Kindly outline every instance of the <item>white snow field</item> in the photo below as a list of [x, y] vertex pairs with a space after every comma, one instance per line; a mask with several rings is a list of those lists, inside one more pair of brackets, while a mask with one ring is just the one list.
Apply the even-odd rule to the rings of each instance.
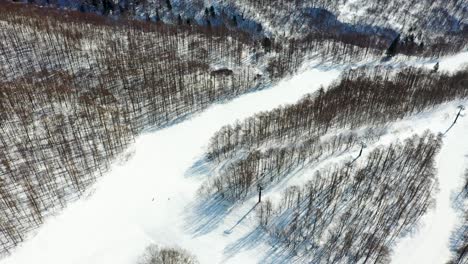
[[[338, 77], [340, 73], [338, 69], [309, 68], [309, 69], [268, 89], [244, 95], [227, 103], [215, 105], [181, 123], [163, 129], [145, 132], [128, 152], [128, 160], [114, 164], [111, 171], [99, 180], [87, 198], [72, 203], [55, 217], [49, 217], [41, 228], [7, 257], [0, 260], [0, 264], [133, 264], [143, 252], [146, 246], [152, 243], [162, 246], [176, 246], [187, 250], [196, 256], [201, 263], [258, 263], [267, 259], [271, 245], [256, 232], [255, 199], [248, 200], [236, 207], [227, 209], [221, 205], [202, 205], [197, 202], [197, 191], [209, 173], [203, 166], [203, 157], [210, 138], [222, 126], [250, 116], [258, 112], [272, 109], [282, 104], [294, 103], [305, 94], [315, 91], [322, 85], [326, 86]], [[450, 194], [461, 182], [460, 176], [467, 164], [468, 144], [468, 117], [463, 117], [446, 135], [437, 163], [440, 191], [437, 195], [437, 206], [423, 218], [424, 226], [412, 235], [399, 241], [393, 256], [395, 263], [444, 263], [448, 258], [448, 241], [456, 219], [455, 211], [450, 204]], [[396, 123], [389, 128], [392, 138], [402, 138], [429, 128], [435, 132], [443, 131], [451, 124], [456, 113], [456, 106], [467, 101], [446, 104], [426, 113]], [[468, 60], [468, 52], [448, 63], [441, 61], [441, 69], [452, 70]], [[264, 196], [275, 195], [267, 192]]]

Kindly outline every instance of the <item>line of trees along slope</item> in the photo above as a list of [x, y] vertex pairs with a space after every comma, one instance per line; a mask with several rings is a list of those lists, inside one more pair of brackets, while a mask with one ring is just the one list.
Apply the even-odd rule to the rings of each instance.
[[314, 165], [328, 158], [352, 151], [363, 141], [369, 144], [378, 141], [382, 132], [377, 129], [368, 129], [363, 133], [359, 133], [347, 131], [322, 139], [318, 136], [310, 137], [299, 137], [292, 141], [286, 140], [281, 142], [283, 146], [272, 147], [265, 143], [262, 147], [251, 149], [250, 151], [242, 150], [230, 153], [230, 158], [226, 158], [222, 164], [225, 164], [219, 172], [219, 175], [210, 180], [200, 191], [205, 195], [215, 195], [215, 199], [220, 198], [229, 201], [233, 203], [251, 197], [256, 194], [259, 183], [265, 189], [286, 179], [295, 172]]
[[303, 187], [293, 186], [285, 190], [280, 200], [274, 202], [266, 200], [258, 210], [260, 225], [270, 234], [281, 242], [289, 250], [313, 263], [390, 263], [389, 254], [396, 238], [414, 228], [419, 219], [433, 203], [433, 194], [437, 186], [435, 175], [434, 158], [440, 147], [441, 138], [427, 132], [421, 136], [416, 135], [407, 139], [402, 143], [394, 143], [389, 146], [375, 149], [367, 156], [366, 160], [352, 166], [335, 166], [317, 171]]
[[[468, 98], [468, 71], [464, 70], [452, 74], [440, 73], [423, 69], [410, 68], [396, 71], [384, 69], [359, 69], [346, 72], [341, 79], [327, 88], [307, 96], [297, 103], [258, 114], [234, 125], [225, 126], [214, 135], [208, 148], [207, 159], [215, 166], [214, 174], [200, 190], [205, 199], [223, 200], [234, 203], [257, 196], [259, 185], [266, 190], [283, 180], [327, 158], [358, 150], [361, 143], [374, 144], [385, 131], [385, 124], [429, 109], [448, 101]], [[420, 136], [414, 136], [403, 143], [395, 143], [387, 147], [380, 147], [368, 154], [363, 163], [360, 159], [317, 172], [306, 187], [289, 187], [279, 205], [269, 201], [264, 202], [259, 210], [261, 225], [270, 233], [284, 242], [287, 248], [300, 255], [305, 255], [315, 263], [387, 263], [394, 239], [411, 229], [432, 202], [432, 195], [435, 190], [433, 159], [441, 143], [440, 137], [427, 132]]]
[[237, 124], [223, 127], [212, 137], [207, 154], [208, 158], [219, 162], [233, 157], [239, 149], [253, 150], [266, 142], [292, 140], [304, 135], [311, 138], [322, 136], [332, 129], [343, 128], [358, 128], [366, 125], [375, 126], [382, 125], [431, 108], [445, 102], [457, 99], [463, 99], [468, 97], [468, 70], [463, 70], [453, 74], [439, 73], [423, 69], [411, 68], [396, 71], [382, 69], [363, 69], [351, 70], [343, 74], [342, 78], [326, 90], [322, 88], [318, 92], [308, 95], [296, 104], [280, 107], [271, 111], [259, 113]]

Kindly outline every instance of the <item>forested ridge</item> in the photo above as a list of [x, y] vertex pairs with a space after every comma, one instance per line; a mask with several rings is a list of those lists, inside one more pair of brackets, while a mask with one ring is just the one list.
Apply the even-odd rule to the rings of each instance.
[[[183, 1], [163, 0], [82, 0], [78, 1], [34, 0], [25, 0], [25, 2], [56, 7], [70, 8], [84, 12], [96, 12], [107, 16], [133, 18], [141, 20], [179, 24], [198, 24], [208, 26], [224, 26], [284, 41], [303, 38], [307, 35], [319, 35], [358, 42], [362, 45], [374, 45], [378, 43], [388, 45], [401, 33], [402, 52], [410, 54], [414, 52], [435, 55], [434, 50], [446, 52], [456, 52], [466, 47], [467, 30], [466, 17], [466, 5], [460, 0], [445, 1], [441, 0], [408, 1], [396, 0], [384, 2], [380, 1], [333, 1], [325, 0], [303, 1], [285, 1], [269, 0], [257, 1], [243, 0], [239, 1], [219, 0], [207, 2], [198, 0]], [[411, 9], [415, 12], [406, 12]]]

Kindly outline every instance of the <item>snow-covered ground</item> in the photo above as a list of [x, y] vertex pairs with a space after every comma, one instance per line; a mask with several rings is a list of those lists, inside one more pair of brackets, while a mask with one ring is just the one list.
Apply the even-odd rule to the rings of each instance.
[[[294, 103], [305, 94], [327, 85], [339, 76], [340, 71], [335, 69], [311, 68], [268, 89], [244, 95], [227, 103], [215, 105], [182, 123], [156, 131], [149, 131], [138, 138], [134, 146], [127, 153], [128, 160], [116, 163], [108, 174], [99, 180], [89, 197], [72, 203], [55, 217], [50, 217], [37, 233], [16, 249], [12, 255], [0, 261], [1, 264], [27, 264], [36, 263], [59, 264], [107, 264], [133, 264], [148, 244], [153, 243], [163, 246], [176, 246], [186, 249], [197, 257], [201, 263], [256, 263], [268, 258], [270, 244], [252, 232], [255, 228], [254, 200], [247, 200], [243, 204], [227, 210], [221, 205], [202, 205], [197, 202], [197, 191], [208, 175], [203, 166], [202, 158], [211, 136], [222, 126], [250, 116], [257, 112], [269, 110], [286, 103]], [[395, 263], [442, 263], [447, 260], [449, 236], [456, 218], [449, 200], [450, 192], [459, 185], [459, 174], [467, 163], [468, 137], [464, 136], [468, 130], [468, 118], [462, 118], [446, 136], [437, 164], [439, 170], [440, 192], [437, 196], [437, 207], [424, 218], [425, 226], [412, 236], [402, 240], [394, 253]], [[430, 127], [437, 133], [450, 125], [456, 109], [456, 102], [443, 106], [439, 109], [402, 122], [390, 132], [396, 136], [407, 135]], [[450, 63], [440, 62], [441, 69], [452, 69], [454, 64], [460, 65], [468, 60], [468, 53]]]

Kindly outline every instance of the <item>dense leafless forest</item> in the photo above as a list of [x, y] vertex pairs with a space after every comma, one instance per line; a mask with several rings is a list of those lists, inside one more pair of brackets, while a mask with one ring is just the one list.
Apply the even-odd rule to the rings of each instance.
[[[68, 199], [79, 196], [95, 181], [95, 177], [106, 171], [109, 163], [131, 143], [135, 135], [150, 126], [162, 126], [178, 120], [190, 113], [205, 108], [212, 102], [227, 99], [246, 92], [261, 88], [265, 85], [295, 71], [300, 64], [305, 53], [318, 51], [320, 45], [316, 44], [308, 50], [296, 50], [294, 45], [287, 49], [249, 36], [241, 31], [232, 31], [222, 27], [208, 28], [202, 26], [155, 24], [123, 20], [115, 22], [90, 13], [67, 12], [65, 17], [58, 11], [2, 2], [1, 82], [0, 117], [2, 121], [1, 146], [2, 199], [1, 244], [5, 251], [22, 241], [26, 232], [42, 223], [46, 215], [65, 205]], [[264, 55], [274, 48], [275, 52], [289, 54], [279, 62]], [[337, 42], [326, 42], [332, 47], [340, 47]], [[260, 65], [269, 65], [265, 75]]]

